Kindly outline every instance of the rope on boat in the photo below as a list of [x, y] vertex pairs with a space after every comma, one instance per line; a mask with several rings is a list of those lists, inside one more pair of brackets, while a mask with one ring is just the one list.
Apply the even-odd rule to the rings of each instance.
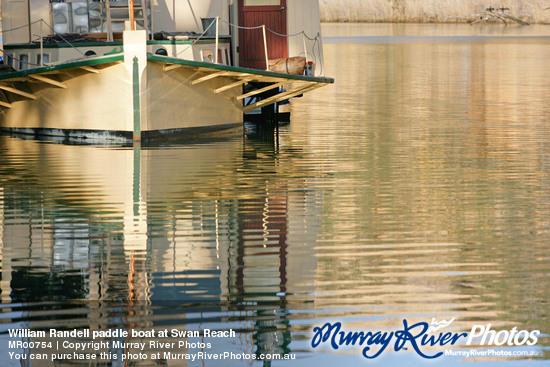
[[198, 42], [209, 30], [216, 22], [211, 22], [211, 23], [203, 32], [198, 38], [194, 40], [192, 44], [191, 44], [187, 47], [176, 54], [176, 57], [180, 55], [182, 53], [186, 51]]
[[[268, 31], [278, 36], [285, 37], [291, 37], [303, 35], [308, 39], [314, 41], [312, 40], [316, 40], [320, 38], [320, 34], [318, 34], [313, 38], [309, 37], [303, 30], [299, 32], [292, 34], [282, 34], [270, 29], [269, 27], [265, 27], [267, 31]], [[247, 30], [259, 29], [263, 28], [263, 25], [252, 27], [246, 27], [237, 25], [220, 18], [221, 21], [230, 26], [235, 28]]]
[[[8, 57], [10, 57], [14, 60], [18, 61], [20, 63], [25, 63], [29, 65], [36, 66], [40, 66], [37, 64], [33, 63], [29, 61], [24, 61], [15, 57], [7, 52], [2, 48], [0, 48], [0, 52], [1, 52]], [[1, 30], [2, 34], [4, 33], [13, 31], [29, 27], [34, 24], [39, 23], [42, 19], [25, 25], [16, 27], [9, 29], [3, 29]]]
[[[56, 32], [55, 31], [47, 22], [42, 19], [41, 20], [54, 34], [58, 36], [64, 41], [68, 44], [74, 49], [78, 52], [85, 57], [86, 57], [85, 53], [84, 53], [67, 40], [60, 34]], [[41, 35], [40, 37], [42, 37]]]
[[[289, 37], [301, 36], [306, 38], [311, 41], [314, 41], [312, 48], [312, 52], [314, 63], [317, 63], [317, 59], [321, 54], [320, 45], [319, 40], [321, 36], [319, 32], [314, 38], [309, 37], [304, 30], [293, 34], [282, 34], [275, 31], [263, 25], [252, 27], [246, 27], [231, 23], [225, 20], [220, 18], [221, 21], [230, 26], [238, 29], [249, 30], [259, 29], [264, 28], [271, 33], [277, 36], [282, 37], [291, 38]], [[323, 75], [323, 66], [321, 62], [321, 67], [320, 74]], [[307, 61], [307, 49], [305, 49], [304, 52]], [[315, 50], [316, 46], [318, 55], [316, 54]], [[305, 47], [305, 41], [304, 43], [304, 49]]]
[[[86, 55], [72, 44], [72, 43], [65, 39], [62, 35], [58, 33], [45, 21], [45, 20], [42, 19], [35, 21], [25, 25], [12, 28], [8, 29], [2, 29], [2, 33], [10, 32], [13, 31], [29, 27], [29, 28], [33, 25], [38, 23], [42, 23], [46, 25], [53, 33], [61, 39], [82, 55], [86, 57]], [[28, 65], [37, 66], [42, 66], [41, 64], [37, 64], [29, 61], [24, 61], [14, 56], [7, 52], [2, 48], [0, 48], [0, 52], [1, 52], [8, 57], [10, 57], [14, 60], [18, 61], [20, 64], [23, 63]], [[42, 39], [42, 35], [38, 36]]]
[[38, 23], [42, 21], [42, 19], [35, 21], [31, 23], [21, 26], [16, 27], [9, 29], [2, 29], [2, 33], [13, 31], [24, 28], [29, 27], [34, 24]]
[[[186, 51], [198, 42], [201, 38], [205, 36], [209, 29], [220, 20], [231, 27], [246, 30], [254, 30], [263, 28], [276, 36], [289, 38], [302, 35], [301, 36], [306, 38], [311, 41], [315, 41], [312, 47], [312, 53], [315, 64], [317, 61], [317, 56], [315, 52], [315, 48], [317, 45], [319, 55], [321, 54], [319, 41], [320, 37], [320, 32], [313, 38], [309, 37], [304, 30], [293, 34], [281, 34], [269, 28], [264, 25], [249, 27], [240, 26], [227, 21], [218, 17], [216, 22], [211, 22], [209, 26], [189, 46], [176, 54], [177, 56]], [[86, 57], [86, 55], [60, 34], [55, 31], [43, 18], [25, 25], [5, 30], [2, 30], [2, 33], [13, 31], [31, 26], [37, 23], [41, 22], [47, 26], [53, 33], [83, 56]], [[0, 52], [17, 61], [20, 63], [25, 63], [34, 66], [41, 66], [40, 64], [36, 64], [29, 61], [23, 61], [6, 52], [4, 49], [0, 48]], [[305, 56], [307, 60], [307, 49], [304, 48]], [[305, 42], [303, 47], [305, 48]], [[322, 70], [320, 72], [322, 76]], [[42, 35], [40, 35], [41, 39]]]
[[221, 21], [229, 25], [240, 29], [249, 30], [259, 29], [263, 28], [263, 25], [250, 27], [247, 27], [235, 25], [220, 18]]

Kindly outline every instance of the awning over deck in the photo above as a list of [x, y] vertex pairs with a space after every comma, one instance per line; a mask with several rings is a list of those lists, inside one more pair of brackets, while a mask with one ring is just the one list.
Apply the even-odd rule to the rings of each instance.
[[[332, 78], [296, 75], [246, 68], [235, 67], [226, 65], [206, 63], [148, 54], [148, 60], [165, 64], [164, 71], [170, 71], [179, 68], [190, 68], [195, 70], [197, 74], [191, 82], [193, 86], [215, 78], [223, 77], [228, 82], [224, 86], [218, 87], [214, 90], [214, 93], [222, 93], [227, 90], [247, 84], [254, 84], [260, 86], [252, 90], [247, 91], [235, 98], [242, 101], [248, 98], [252, 98], [270, 92], [269, 97], [260, 99], [251, 104], [243, 105], [243, 112], [247, 112], [295, 97], [309, 91], [334, 82]], [[279, 91], [275, 90], [283, 86], [284, 90]]]

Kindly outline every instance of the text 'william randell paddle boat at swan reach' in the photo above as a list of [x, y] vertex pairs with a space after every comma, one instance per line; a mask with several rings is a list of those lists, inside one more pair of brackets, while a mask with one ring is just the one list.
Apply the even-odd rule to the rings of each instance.
[[213, 133], [226, 133], [242, 128], [243, 114], [248, 112], [284, 101], [329, 83], [333, 83], [333, 79], [321, 76], [324, 71], [318, 0], [192, 0], [185, 2], [176, 0], [80, 1], [4, 0], [2, 4], [4, 52], [4, 62], [0, 79], [0, 129], [10, 132], [102, 141], [129, 141]]

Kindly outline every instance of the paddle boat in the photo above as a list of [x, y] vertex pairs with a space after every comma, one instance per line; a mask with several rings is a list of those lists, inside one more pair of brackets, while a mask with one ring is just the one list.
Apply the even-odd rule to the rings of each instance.
[[273, 106], [334, 81], [322, 75], [324, 71], [318, 0], [176, 0], [78, 1], [4, 0], [2, 4], [3, 34], [3, 63], [0, 69], [0, 130], [12, 133], [96, 142], [144, 142], [202, 135], [223, 135], [242, 130], [244, 114], [256, 110], [273, 111]]

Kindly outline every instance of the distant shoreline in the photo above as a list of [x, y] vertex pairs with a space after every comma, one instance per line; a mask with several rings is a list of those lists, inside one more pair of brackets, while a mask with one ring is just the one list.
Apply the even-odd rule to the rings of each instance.
[[461, 23], [482, 22], [516, 24], [523, 22], [531, 24], [550, 24], [550, 0], [508, 0], [504, 1], [498, 0], [463, 0], [459, 1], [453, 0], [319, 0], [321, 22], [338, 22], [395, 23], [401, 22], [414, 23]]

